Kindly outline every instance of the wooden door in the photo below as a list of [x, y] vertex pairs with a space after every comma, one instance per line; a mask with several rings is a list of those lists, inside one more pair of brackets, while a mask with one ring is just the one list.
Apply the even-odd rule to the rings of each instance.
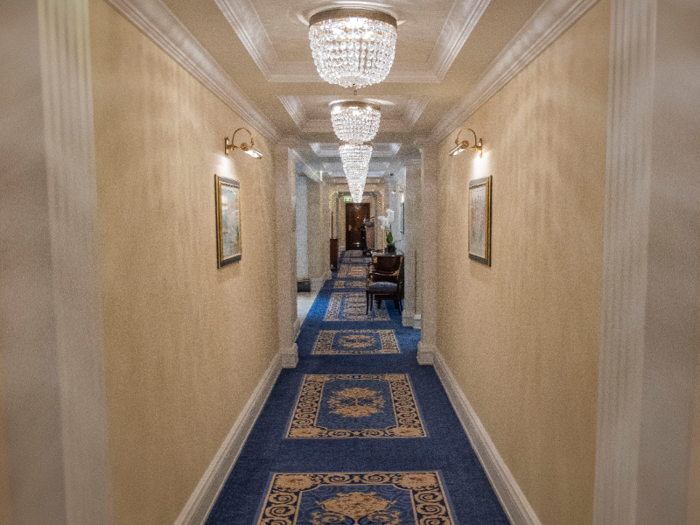
[[361, 229], [364, 223], [364, 220], [370, 218], [370, 207], [369, 203], [362, 203], [358, 204], [352, 203], [346, 203], [346, 250], [354, 250], [361, 249]]

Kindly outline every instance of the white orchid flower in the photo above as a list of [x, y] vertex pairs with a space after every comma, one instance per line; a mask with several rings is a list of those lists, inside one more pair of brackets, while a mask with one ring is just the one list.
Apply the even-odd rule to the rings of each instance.
[[394, 220], [394, 211], [391, 209], [387, 209], [386, 211], [386, 215], [389, 223], [393, 222]]
[[383, 216], [379, 216], [376, 218], [380, 221], [381, 225], [380, 226], [382, 230], [387, 229], [385, 228], [390, 228], [390, 221], [387, 217]]

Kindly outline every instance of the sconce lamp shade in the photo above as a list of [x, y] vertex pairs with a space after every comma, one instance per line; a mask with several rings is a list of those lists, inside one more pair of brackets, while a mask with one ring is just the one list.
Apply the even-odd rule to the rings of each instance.
[[[249, 130], [245, 128], [238, 128], [234, 133], [231, 139], [227, 137], [225, 139], [225, 155], [228, 156], [229, 151], [239, 149], [250, 156], [256, 159], [261, 159], [264, 155], [262, 153], [254, 148], [254, 140]], [[237, 132], [242, 130], [245, 131], [250, 135], [250, 144], [244, 142], [239, 145], [235, 145], [235, 136]]]
[[[455, 147], [447, 154], [450, 156], [455, 156], [461, 153], [467, 149], [471, 149], [479, 152], [479, 157], [481, 158], [483, 154], [483, 146], [482, 139], [477, 139], [476, 134], [471, 128], [464, 128], [459, 132], [457, 137], [455, 141]], [[474, 135], [474, 145], [470, 147], [468, 140], [458, 141], [462, 131], [471, 131]]]

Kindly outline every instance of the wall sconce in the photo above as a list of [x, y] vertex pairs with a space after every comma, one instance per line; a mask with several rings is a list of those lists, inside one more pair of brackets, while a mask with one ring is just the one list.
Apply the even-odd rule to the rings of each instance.
[[[225, 155], [228, 156], [229, 151], [240, 149], [247, 154], [254, 158], [259, 159], [263, 158], [263, 154], [254, 148], [254, 141], [251, 133], [248, 129], [244, 128], [238, 128], [234, 133], [231, 139], [225, 138]], [[237, 133], [242, 130], [246, 131], [250, 136], [250, 145], [244, 142], [237, 146], [235, 144], [235, 137]]]
[[459, 132], [455, 142], [456, 146], [449, 152], [449, 156], [455, 156], [459, 154], [469, 148], [469, 143], [467, 140], [459, 141], [459, 137], [463, 131], [471, 131], [474, 135], [474, 144], [471, 149], [479, 152], [479, 157], [481, 158], [483, 153], [482, 146], [482, 139], [477, 139], [476, 133], [470, 128], [464, 128]]

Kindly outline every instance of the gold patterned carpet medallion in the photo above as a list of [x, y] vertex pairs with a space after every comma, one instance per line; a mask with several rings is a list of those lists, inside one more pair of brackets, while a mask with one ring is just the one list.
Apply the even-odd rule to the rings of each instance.
[[335, 375], [331, 374], [317, 375], [305, 375], [294, 409], [286, 437], [306, 439], [351, 438], [419, 438], [427, 436], [418, 410], [408, 376], [404, 374], [351, 374]]
[[312, 355], [359, 355], [382, 354], [396, 354], [400, 352], [393, 330], [321, 330], [317, 337], [312, 350]]
[[314, 473], [277, 473], [273, 474], [266, 497], [261, 509], [257, 525], [323, 525], [342, 524], [353, 525], [370, 524], [393, 525], [455, 525], [439, 472], [435, 471], [410, 471], [406, 472]]

